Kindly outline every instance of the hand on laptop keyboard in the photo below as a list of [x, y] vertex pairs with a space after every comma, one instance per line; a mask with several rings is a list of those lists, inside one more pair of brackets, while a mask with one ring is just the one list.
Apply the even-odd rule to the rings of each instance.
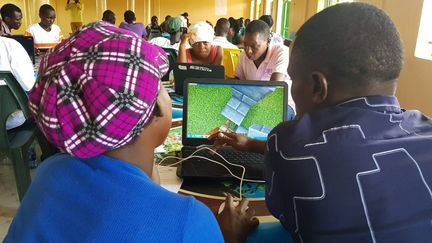
[[214, 141], [212, 148], [213, 150], [217, 150], [222, 147], [226, 145], [230, 145], [237, 150], [241, 151], [245, 151], [259, 153], [263, 154], [265, 150], [265, 141], [258, 140], [254, 139], [235, 133], [228, 133], [224, 132], [222, 133], [220, 132], [209, 136], [208, 140]]

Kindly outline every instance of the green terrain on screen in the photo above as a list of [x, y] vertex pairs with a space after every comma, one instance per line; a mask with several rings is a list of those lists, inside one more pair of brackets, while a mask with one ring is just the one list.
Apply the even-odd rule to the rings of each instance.
[[[196, 135], [203, 135], [215, 128], [224, 125], [227, 120], [221, 113], [223, 109], [231, 98], [232, 94], [232, 88], [228, 86], [220, 86], [216, 88], [213, 86], [197, 85], [189, 86], [188, 95], [188, 133]], [[277, 88], [277, 89], [253, 106], [251, 108], [247, 114], [241, 125], [246, 128], [247, 128], [254, 124], [258, 124], [273, 127], [280, 123], [282, 119], [283, 110], [275, 111], [275, 104], [282, 104], [283, 100], [283, 88]], [[230, 127], [234, 128], [235, 124], [230, 121]]]

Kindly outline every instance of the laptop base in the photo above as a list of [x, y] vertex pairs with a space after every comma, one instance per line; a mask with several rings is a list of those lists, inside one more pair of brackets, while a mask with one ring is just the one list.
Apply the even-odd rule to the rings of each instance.
[[[191, 158], [182, 162], [182, 164], [177, 171], [177, 175], [185, 179], [214, 180], [239, 180], [231, 175], [227, 169], [228, 168], [237, 177], [241, 178], [243, 172], [243, 168], [234, 165], [230, 165], [217, 155], [216, 154], [212, 155], [207, 149], [194, 154], [195, 155], [211, 159], [219, 162], [227, 167], [227, 168], [219, 164], [215, 163], [203, 158]], [[232, 147], [224, 147], [218, 150], [218, 153], [222, 155], [225, 159], [231, 163], [240, 165], [245, 167], [245, 172], [244, 179], [257, 180], [264, 180], [263, 170], [264, 171], [263, 155], [255, 153], [235, 151]], [[182, 147], [182, 157], [186, 158], [198, 149], [195, 147]]]

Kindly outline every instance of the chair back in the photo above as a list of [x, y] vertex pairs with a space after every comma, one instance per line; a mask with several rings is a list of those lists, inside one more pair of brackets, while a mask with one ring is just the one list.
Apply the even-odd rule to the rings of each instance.
[[239, 59], [241, 52], [241, 50], [239, 49], [224, 48], [223, 50], [224, 54], [223, 59], [223, 64], [225, 68], [225, 76], [228, 78], [234, 78], [235, 76], [235, 69]]
[[175, 49], [171, 48], [163, 48], [163, 49], [166, 53], [168, 57], [169, 61], [169, 69], [167, 73], [160, 79], [163, 81], [169, 81], [170, 76], [170, 72], [174, 69], [175, 64], [177, 60], [177, 53]]
[[4, 150], [9, 148], [9, 144], [8, 133], [6, 129], [6, 122], [8, 117], [14, 112], [20, 110], [22, 111], [27, 121], [32, 118], [28, 105], [28, 99], [26, 94], [11, 72], [5, 71], [0, 71], [0, 149]]

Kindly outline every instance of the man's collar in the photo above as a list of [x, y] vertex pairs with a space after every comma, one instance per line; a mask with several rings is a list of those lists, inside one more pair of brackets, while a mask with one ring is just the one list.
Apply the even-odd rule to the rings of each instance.
[[354, 107], [372, 110], [389, 113], [398, 113], [402, 112], [400, 105], [396, 97], [394, 96], [368, 96], [366, 97], [354, 98], [339, 104], [338, 106], [347, 107]]
[[265, 59], [264, 59], [262, 63], [268, 63], [270, 59], [271, 54], [273, 51], [274, 45], [272, 45], [271, 42], [268, 46]]

